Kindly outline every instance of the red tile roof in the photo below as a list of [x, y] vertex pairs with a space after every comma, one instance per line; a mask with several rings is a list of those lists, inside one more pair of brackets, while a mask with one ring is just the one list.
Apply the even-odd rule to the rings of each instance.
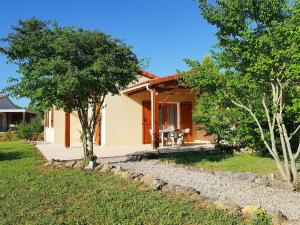
[[150, 73], [146, 71], [141, 71], [141, 74], [139, 74], [148, 78], [153, 79], [160, 78], [160, 77], [154, 74]]
[[175, 80], [179, 77], [178, 76], [177, 74], [172, 74], [174, 75], [167, 75], [169, 76], [162, 77], [155, 79], [149, 81], [150, 84], [152, 85], [162, 83], [173, 80]]

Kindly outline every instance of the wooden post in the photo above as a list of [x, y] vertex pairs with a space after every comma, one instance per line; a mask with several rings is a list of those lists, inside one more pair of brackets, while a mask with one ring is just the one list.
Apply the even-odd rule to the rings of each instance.
[[70, 147], [70, 114], [69, 112], [65, 112], [65, 147], [68, 148]]
[[151, 95], [152, 114], [152, 127], [153, 133], [152, 144], [154, 149], [157, 149], [159, 146], [159, 138], [160, 140], [159, 133], [159, 107], [158, 96], [158, 92], [154, 89], [153, 88]]

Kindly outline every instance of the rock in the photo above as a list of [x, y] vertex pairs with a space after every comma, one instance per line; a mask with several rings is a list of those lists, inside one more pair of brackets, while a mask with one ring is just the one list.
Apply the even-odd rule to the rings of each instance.
[[268, 180], [272, 181], [273, 179], [274, 181], [276, 177], [274, 173], [271, 173], [267, 175]]
[[95, 162], [91, 161], [89, 161], [88, 165], [85, 166], [85, 170], [93, 171], [91, 170], [93, 170], [95, 166]]
[[202, 196], [198, 193], [195, 193], [190, 196], [192, 198], [190, 199], [197, 200], [202, 200], [200, 201], [208, 200], [206, 198]]
[[194, 194], [200, 194], [200, 192], [199, 192], [195, 189], [194, 188], [186, 187], [178, 185], [175, 186], [176, 193], [183, 194], [185, 196], [192, 196]]
[[281, 211], [277, 211], [273, 213], [271, 213], [270, 217], [271, 215], [272, 224], [275, 225], [281, 225], [285, 220], [286, 222], [287, 218], [285, 215], [283, 215]]
[[107, 163], [104, 163], [100, 171], [105, 173], [110, 172], [113, 167], [112, 168], [112, 164], [111, 166], [110, 164], [106, 162]]
[[278, 188], [288, 191], [292, 191], [290, 192], [294, 191], [294, 187], [292, 183], [290, 183], [278, 180], [270, 180], [269, 183], [272, 187]]
[[155, 179], [155, 177], [151, 175], [146, 175], [144, 176], [140, 179], [141, 181], [142, 182], [146, 185], [150, 186], [153, 182]]
[[84, 167], [84, 165], [82, 161], [77, 161], [73, 167], [74, 168], [80, 168], [80, 169]]
[[48, 162], [48, 163], [46, 164], [51, 165], [55, 162], [55, 160], [51, 158]]
[[132, 179], [141, 178], [143, 175], [144, 174], [138, 173], [131, 173], [131, 177]]
[[175, 193], [176, 191], [176, 185], [169, 184], [165, 184], [167, 185], [164, 185], [161, 189], [162, 192]]
[[136, 181], [141, 181], [141, 179], [144, 175], [143, 174], [139, 174], [139, 176], [134, 177], [133, 180]]
[[243, 216], [248, 218], [252, 218], [256, 217], [257, 213], [261, 211], [261, 207], [258, 205], [247, 205], [241, 209], [241, 212]]
[[250, 172], [246, 173], [234, 173], [233, 176], [235, 179], [243, 180], [251, 182], [254, 182], [257, 177], [258, 176], [254, 173]]
[[57, 161], [55, 161], [51, 164], [54, 166], [58, 167], [62, 167], [62, 166], [61, 162]]
[[99, 164], [94, 168], [94, 172], [97, 172], [101, 170], [103, 166], [103, 164]]
[[298, 183], [293, 184], [294, 188], [294, 191], [300, 192], [300, 181], [296, 182]]
[[225, 200], [221, 200], [219, 199], [213, 203], [216, 208], [219, 209], [227, 211], [227, 212], [232, 214], [236, 214], [240, 215], [241, 213], [241, 207], [238, 205], [230, 201]]
[[125, 179], [131, 179], [131, 174], [127, 171], [122, 171], [121, 173], [121, 177]]
[[161, 190], [162, 187], [168, 183], [159, 179], [157, 179], [155, 180], [151, 183], [150, 187], [155, 190]]
[[68, 161], [65, 163], [65, 167], [70, 168], [72, 168], [76, 163], [76, 161]]

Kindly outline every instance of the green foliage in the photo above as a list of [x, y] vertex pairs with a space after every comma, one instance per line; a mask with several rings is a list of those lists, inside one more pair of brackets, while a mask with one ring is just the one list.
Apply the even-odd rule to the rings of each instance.
[[253, 224], [249, 221], [244, 221], [239, 217], [235, 215], [230, 215], [223, 211], [212, 209], [204, 209], [195, 206], [192, 201], [181, 199], [173, 195], [167, 197], [157, 192], [148, 189], [142, 188], [136, 183], [106, 174], [100, 173], [89, 173], [77, 170], [67, 169], [54, 169], [40, 167], [44, 162], [40, 160], [40, 155], [35, 147], [24, 142], [8, 142], [0, 145], [0, 169], [1, 173], [0, 186], [1, 193], [0, 216], [0, 224], [104, 224], [181, 224], [179, 225], [188, 224]]
[[208, 54], [203, 59], [201, 63], [187, 59], [186, 62], [191, 68], [189, 72], [183, 73], [179, 80], [181, 84], [189, 87], [201, 94], [197, 101], [197, 104], [193, 113], [193, 120], [198, 123], [204, 124], [206, 131], [211, 135], [215, 135], [217, 138], [217, 143], [224, 146], [224, 145], [238, 148], [248, 146], [256, 149], [262, 154], [264, 149], [259, 135], [258, 137], [257, 133], [255, 121], [243, 110], [234, 106], [230, 100], [230, 96], [224, 93], [224, 87], [232, 76], [221, 73], [217, 65]]
[[[214, 47], [213, 54], [214, 62], [207, 57], [201, 63], [189, 60], [185, 61], [192, 69], [182, 76], [182, 83], [205, 94], [199, 98], [194, 117], [196, 121], [204, 123], [210, 133], [215, 133], [220, 140], [224, 140], [231, 145], [249, 145], [259, 149], [263, 149], [260, 135], [255, 122], [253, 118], [246, 109], [237, 105], [242, 105], [253, 111], [260, 122], [265, 135], [265, 140], [269, 139], [269, 129], [266, 114], [262, 102], [264, 100], [271, 113], [276, 112], [272, 105], [273, 104], [271, 84], [283, 87], [282, 101], [284, 106], [284, 119], [289, 133], [296, 129], [300, 116], [299, 103], [300, 91], [298, 84], [300, 80], [300, 34], [299, 30], [300, 12], [300, 1], [290, 3], [284, 0], [248, 0], [244, 1], [234, 0], [218, 0], [212, 3], [205, 0], [198, 0], [202, 16], [211, 24], [216, 26], [218, 42]], [[274, 130], [277, 138], [279, 130]], [[299, 135], [294, 135], [296, 141]], [[281, 143], [278, 138], [276, 143]]]
[[83, 144], [85, 157], [91, 158], [93, 154], [93, 141], [92, 139], [97, 121], [100, 119], [100, 113], [95, 105], [103, 106], [104, 100], [107, 94], [116, 95], [122, 89], [132, 82], [136, 80], [140, 70], [140, 63], [136, 56], [132, 51], [132, 47], [102, 32], [96, 30], [92, 31], [79, 28], [69, 27], [59, 27], [56, 22], [49, 22], [41, 21], [35, 18], [24, 21], [19, 21], [18, 26], [13, 26], [13, 32], [3, 39], [6, 47], [0, 48], [1, 52], [5, 54], [10, 62], [17, 64], [19, 67], [19, 73], [23, 75], [19, 79], [13, 78], [10, 79], [11, 85], [5, 90], [13, 95], [20, 97], [28, 97], [31, 101], [30, 106], [38, 110], [44, 111], [48, 110], [54, 106], [67, 112], [77, 111], [82, 128], [84, 139]]
[[18, 136], [23, 139], [29, 140], [30, 141], [37, 140], [37, 139], [39, 135], [43, 130], [42, 120], [40, 118], [36, 118], [29, 122], [24, 121], [17, 124]]
[[253, 225], [269, 225], [271, 222], [271, 220], [269, 216], [263, 211], [259, 211], [256, 216], [252, 221]]
[[10, 141], [14, 140], [13, 139], [13, 132], [11, 131], [9, 131], [5, 133], [5, 140]]

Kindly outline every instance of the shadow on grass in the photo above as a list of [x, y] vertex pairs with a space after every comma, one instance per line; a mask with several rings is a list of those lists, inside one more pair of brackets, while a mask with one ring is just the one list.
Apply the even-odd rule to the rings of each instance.
[[24, 152], [16, 151], [12, 151], [14, 152], [0, 152], [0, 162], [3, 161], [7, 161], [20, 159], [29, 157], [28, 153]]
[[162, 159], [171, 160], [175, 162], [177, 164], [185, 164], [189, 165], [198, 163], [202, 161], [219, 162], [231, 157], [235, 156], [234, 155], [230, 153], [226, 153], [222, 152], [214, 153], [208, 152], [210, 153], [202, 152], [186, 152], [184, 153], [173, 153], [162, 155], [160, 158]]

